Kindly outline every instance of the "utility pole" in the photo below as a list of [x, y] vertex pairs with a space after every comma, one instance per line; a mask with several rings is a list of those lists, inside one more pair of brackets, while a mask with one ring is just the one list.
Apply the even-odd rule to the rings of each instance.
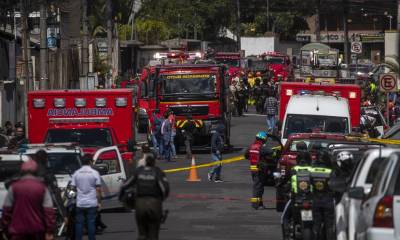
[[241, 25], [240, 18], [240, 0], [236, 0], [237, 13], [236, 18], [237, 18], [236, 21], [236, 28], [237, 44], [237, 51], [240, 51], [241, 50], [240, 35], [240, 23]]
[[269, 23], [270, 25], [269, 20], [269, 0], [267, 0], [267, 32], [271, 31], [270, 30], [270, 28]]
[[321, 41], [321, 36], [320, 32], [321, 34], [320, 27], [320, 6], [321, 0], [316, 0], [316, 12], [315, 25], [315, 29], [316, 41], [319, 42]]
[[87, 0], [82, 0], [82, 28], [83, 32], [82, 45], [82, 75], [86, 77], [87, 77], [89, 71], [89, 67], [88, 48], [88, 27], [87, 8]]
[[43, 0], [40, 4], [40, 79], [39, 86], [40, 84], [40, 89], [43, 90], [48, 88], [48, 58], [47, 37], [47, 4], [46, 6], [47, 1]]
[[108, 65], [112, 66], [112, 24], [112, 0], [107, 0], [107, 6], [106, 4], [107, 14], [107, 43], [108, 41], [107, 48], [107, 61]]
[[26, 134], [28, 134], [28, 129], [27, 98], [27, 94], [29, 86], [29, 76], [28, 47], [28, 17], [27, 4], [27, 0], [21, 0], [21, 11], [22, 37], [21, 42], [23, 53], [22, 51], [23, 65], [23, 74], [22, 78], [17, 86], [18, 86], [17, 91], [21, 94], [17, 97], [18, 101], [18, 111], [19, 109], [18, 117], [18, 121], [25, 121], [26, 130]]
[[348, 0], [342, 0], [343, 12], [343, 17], [344, 35], [344, 63], [349, 63], [349, 47], [348, 28], [348, 8]]

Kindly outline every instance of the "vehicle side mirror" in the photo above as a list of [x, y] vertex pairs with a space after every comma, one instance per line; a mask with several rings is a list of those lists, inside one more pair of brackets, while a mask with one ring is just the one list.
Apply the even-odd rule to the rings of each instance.
[[345, 178], [336, 177], [332, 177], [329, 182], [329, 186], [332, 190], [336, 192], [343, 193], [347, 190], [347, 182]]
[[137, 149], [134, 143], [134, 141], [130, 140], [127, 142], [127, 148], [129, 152], [133, 152], [138, 150]]
[[349, 189], [348, 194], [349, 197], [354, 199], [363, 200], [365, 195], [364, 192], [364, 188], [362, 187], [354, 187]]
[[96, 164], [93, 166], [93, 170], [94, 169], [98, 171], [100, 175], [106, 175], [109, 171], [108, 165], [104, 163], [98, 163], [100, 164]]

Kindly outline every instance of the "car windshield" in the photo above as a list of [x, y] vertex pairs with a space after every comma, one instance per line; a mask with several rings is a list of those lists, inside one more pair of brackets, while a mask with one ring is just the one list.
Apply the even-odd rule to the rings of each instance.
[[162, 79], [161, 94], [166, 97], [171, 96], [202, 96], [215, 97], [216, 91], [216, 74], [177, 74], [175, 75], [162, 75], [161, 78]]
[[80, 157], [78, 153], [49, 153], [48, 156], [48, 160], [49, 168], [53, 170], [53, 174], [71, 174], [81, 167]]
[[96, 128], [94, 129], [50, 129], [47, 134], [46, 143], [76, 142], [81, 146], [84, 147], [103, 147], [112, 146], [113, 143], [110, 130], [105, 128]]
[[240, 67], [240, 59], [215, 59], [215, 60], [217, 64], [221, 64], [228, 65], [230, 67]]
[[284, 57], [272, 56], [266, 56], [264, 59], [270, 64], [284, 64], [285, 59]]
[[349, 133], [348, 124], [348, 119], [345, 117], [321, 116], [311, 115], [287, 114], [283, 138], [287, 138], [290, 134], [297, 133], [308, 133], [319, 132], [338, 133], [345, 134]]
[[297, 145], [301, 142], [305, 143], [307, 146], [308, 151], [314, 151], [327, 150], [330, 144], [338, 142], [338, 140], [330, 139], [312, 139], [306, 138], [308, 139], [296, 139], [292, 141], [291, 141], [289, 149], [289, 151], [293, 152], [297, 152]]

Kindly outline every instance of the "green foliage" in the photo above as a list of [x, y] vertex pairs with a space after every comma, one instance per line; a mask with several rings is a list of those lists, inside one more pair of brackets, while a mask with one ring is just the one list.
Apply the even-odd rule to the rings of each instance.
[[136, 28], [139, 36], [139, 40], [146, 43], [147, 44], [156, 44], [163, 40], [164, 40], [168, 39], [169, 35], [169, 30], [167, 26], [163, 21], [148, 19], [138, 19], [136, 22]]

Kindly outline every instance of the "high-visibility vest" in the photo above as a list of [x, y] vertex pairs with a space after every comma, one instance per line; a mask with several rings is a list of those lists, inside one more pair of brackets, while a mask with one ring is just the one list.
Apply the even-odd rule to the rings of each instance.
[[330, 191], [328, 184], [329, 179], [330, 179], [332, 171], [330, 168], [320, 167], [312, 167], [311, 170], [311, 176], [313, 191], [315, 193], [325, 193]]
[[[305, 174], [304, 175], [308, 175], [308, 179], [310, 176], [310, 175], [312, 167], [310, 166], [296, 166], [291, 169], [296, 173], [292, 175], [291, 180], [291, 188], [293, 193], [298, 193], [298, 188], [302, 189], [305, 186], [301, 185], [306, 181], [302, 181], [302, 179], [300, 178], [307, 177], [300, 173], [300, 172]], [[310, 186], [306, 186], [307, 189], [311, 190]], [[310, 181], [309, 181], [305, 184], [310, 184]]]

